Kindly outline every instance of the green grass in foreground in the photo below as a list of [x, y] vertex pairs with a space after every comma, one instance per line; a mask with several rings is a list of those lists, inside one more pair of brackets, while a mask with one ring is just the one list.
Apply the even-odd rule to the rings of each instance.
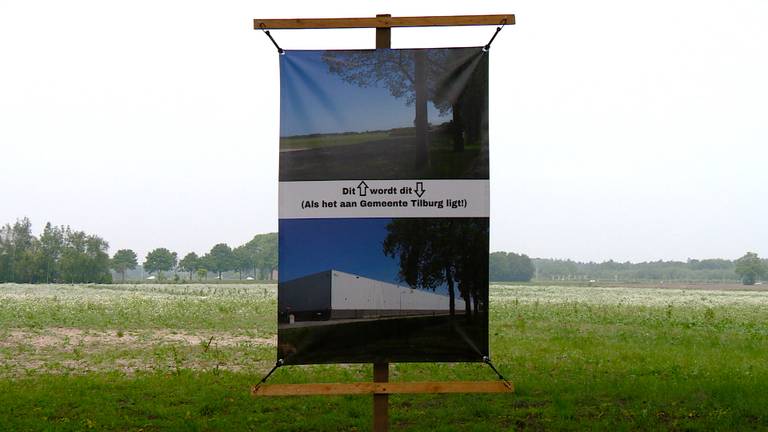
[[[492, 286], [491, 350], [498, 367], [516, 384], [516, 395], [441, 395], [391, 396], [390, 411], [393, 430], [431, 431], [436, 430], [741, 430], [768, 429], [768, 293], [572, 287]], [[177, 343], [164, 335], [169, 322], [203, 340], [208, 333], [224, 339], [243, 332], [234, 325], [228, 296], [208, 293], [206, 286], [184, 292], [163, 293], [159, 287], [104, 289], [100, 287], [45, 288], [31, 293], [25, 287], [0, 285], [0, 364], [9, 364], [21, 356], [44, 366], [20, 372], [6, 371], [0, 377], [0, 430], [277, 430], [370, 431], [371, 397], [251, 398], [247, 390], [274, 361], [274, 347], [256, 344], [226, 343], [207, 349], [204, 343]], [[81, 340], [77, 347], [51, 345], [41, 351], [8, 336], [18, 331], [52, 335], [55, 327], [82, 327], [93, 337], [114, 333], [124, 314], [141, 316], [144, 320], [128, 319], [125, 338], [137, 333], [135, 348], [119, 345], [93, 346]], [[489, 369], [479, 364], [399, 364], [392, 367], [392, 380], [475, 380], [495, 378]], [[284, 367], [269, 382], [345, 382], [371, 380], [370, 365]], [[237, 323], [247, 322], [249, 331], [268, 336], [274, 333], [274, 286], [265, 298], [262, 286], [254, 286], [239, 294], [255, 306], [237, 309]], [[126, 356], [154, 366], [114, 372]], [[40, 320], [26, 314], [43, 314]]]
[[280, 150], [288, 150], [323, 148], [344, 145], [349, 145], [386, 139], [391, 137], [388, 132], [369, 132], [365, 133], [335, 134], [322, 135], [309, 137], [288, 137], [280, 139]]

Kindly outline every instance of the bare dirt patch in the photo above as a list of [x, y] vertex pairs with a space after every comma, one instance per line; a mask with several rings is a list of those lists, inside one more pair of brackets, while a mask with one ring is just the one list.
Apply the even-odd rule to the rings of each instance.
[[[58, 327], [39, 329], [0, 329], [0, 378], [16, 378], [38, 373], [61, 374], [81, 374], [95, 372], [116, 371], [128, 374], [157, 371], [172, 373], [182, 369], [218, 372], [222, 370], [233, 371], [263, 369], [263, 364], [252, 355], [263, 348], [276, 347], [276, 336], [262, 338], [239, 333], [201, 331], [197, 333], [164, 329], [131, 331], [111, 330], [105, 331]], [[251, 329], [252, 335], [257, 333], [255, 329]]]
[[25, 345], [37, 349], [41, 349], [74, 346], [114, 348], [120, 346], [139, 348], [156, 345], [173, 344], [195, 345], [202, 344], [209, 344], [221, 347], [228, 347], [244, 345], [276, 346], [277, 341], [275, 336], [268, 338], [253, 337], [222, 332], [202, 332], [198, 333], [178, 332], [165, 330], [122, 331], [118, 330], [98, 331], [73, 328], [47, 328], [36, 331], [20, 329], [7, 330], [4, 335], [0, 335], [0, 349]]

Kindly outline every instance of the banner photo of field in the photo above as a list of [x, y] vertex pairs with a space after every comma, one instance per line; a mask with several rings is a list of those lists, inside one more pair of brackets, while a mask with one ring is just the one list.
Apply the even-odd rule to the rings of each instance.
[[278, 358], [289, 364], [463, 361], [481, 361], [488, 353], [488, 244], [489, 220], [488, 121], [488, 54], [480, 47], [405, 50], [288, 51], [280, 58], [281, 88], [278, 313]]

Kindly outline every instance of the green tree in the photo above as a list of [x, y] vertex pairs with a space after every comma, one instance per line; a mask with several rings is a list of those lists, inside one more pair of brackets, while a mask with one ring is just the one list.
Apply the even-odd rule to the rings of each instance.
[[244, 245], [249, 252], [254, 263], [255, 268], [259, 270], [259, 279], [271, 279], [273, 271], [277, 269], [278, 263], [278, 237], [277, 233], [269, 233], [257, 235], [250, 241]]
[[190, 252], [179, 262], [179, 266], [181, 270], [189, 274], [189, 280], [193, 279], [192, 278], [192, 274], [197, 271], [200, 267], [200, 259], [195, 252]]
[[98, 236], [94, 235], [87, 235], [86, 252], [89, 259], [88, 280], [97, 283], [112, 283], [112, 278], [109, 269], [110, 260], [108, 252], [109, 246], [107, 242]]
[[487, 123], [487, 73], [488, 57], [478, 48], [468, 48], [463, 50], [451, 49], [415, 50], [379, 50], [363, 53], [344, 51], [325, 51], [323, 61], [327, 64], [329, 71], [338, 75], [345, 81], [362, 87], [385, 86], [393, 97], [405, 99], [407, 105], [413, 105], [415, 109], [414, 123], [416, 135], [417, 165], [429, 165], [428, 102], [432, 101], [442, 115], [452, 112], [451, 130], [455, 151], [464, 151], [465, 138], [479, 144], [483, 138], [482, 133]]
[[196, 273], [199, 281], [203, 279], [207, 279], [208, 270], [206, 268], [202, 267], [197, 269]]
[[494, 252], [489, 255], [489, 275], [491, 281], [506, 281], [510, 272], [509, 267], [509, 263], [506, 252]]
[[243, 271], [247, 273], [250, 269], [255, 269], [255, 262], [254, 258], [250, 252], [245, 245], [241, 245], [233, 250], [233, 264], [232, 269], [238, 272], [239, 276], [238, 278], [242, 280]]
[[761, 278], [765, 277], [768, 272], [768, 266], [760, 259], [756, 253], [748, 252], [735, 262], [735, 273], [741, 278], [743, 285], [753, 285]]
[[48, 221], [40, 238], [40, 269], [44, 276], [40, 281], [44, 280], [47, 283], [58, 279], [58, 270], [60, 257], [64, 247], [64, 242], [65, 228], [53, 226]]
[[488, 57], [478, 50], [470, 49], [463, 50], [431, 50], [429, 59], [430, 73], [434, 77], [434, 88], [431, 92], [431, 99], [442, 115], [451, 113], [450, 130], [453, 142], [453, 151], [458, 152], [463, 152], [466, 140], [473, 144], [487, 145], [487, 141], [488, 91]]
[[490, 254], [489, 263], [490, 279], [493, 281], [521, 281], [525, 282], [530, 281], [533, 277], [535, 270], [532, 260], [526, 254], [521, 254], [502, 252], [495, 252]]
[[110, 265], [110, 259], [108, 253], [108, 243], [96, 235], [89, 235], [81, 231], [73, 231], [67, 228], [64, 234], [64, 244], [60, 261], [60, 270], [62, 279], [66, 282], [75, 283], [109, 283], [112, 279], [109, 271]]
[[0, 227], [0, 283], [10, 281], [10, 270], [12, 263], [12, 258], [11, 245], [9, 237], [9, 228], [7, 224], [4, 226]]
[[425, 50], [377, 50], [373, 52], [362, 53], [351, 51], [326, 51], [323, 56], [323, 60], [327, 65], [330, 71], [340, 76], [344, 81], [363, 87], [368, 87], [382, 85], [387, 88], [395, 98], [406, 98], [406, 104], [415, 106], [415, 118], [417, 161], [418, 165], [428, 165], [428, 109], [427, 62]]
[[130, 249], [121, 249], [115, 253], [111, 261], [111, 268], [122, 276], [120, 280], [125, 281], [125, 275], [127, 271], [135, 269], [138, 263], [136, 253]]
[[25, 217], [16, 221], [13, 225], [7, 224], [0, 230], [0, 243], [2, 243], [2, 247], [0, 259], [0, 281], [15, 282], [33, 282], [35, 271], [35, 251], [37, 239], [31, 234], [31, 223], [29, 219]]
[[96, 235], [88, 235], [81, 231], [73, 231], [69, 228], [57, 227], [47, 223], [39, 239], [31, 234], [31, 223], [27, 217], [16, 221], [13, 225], [7, 224], [0, 228], [0, 282], [18, 282], [25, 283], [48, 282], [60, 280], [67, 282], [83, 282], [104, 283], [111, 282], [109, 267], [108, 243]]
[[162, 278], [162, 271], [169, 271], [176, 267], [177, 261], [177, 254], [165, 248], [157, 248], [148, 253], [143, 264], [143, 268], [151, 274], [156, 273]]
[[222, 279], [222, 273], [234, 269], [234, 255], [231, 248], [225, 243], [220, 243], [215, 245], [207, 255], [207, 267], [208, 269], [217, 273], [218, 279]]
[[80, 282], [84, 277], [84, 270], [87, 266], [86, 243], [86, 233], [79, 231], [73, 231], [68, 228], [65, 233], [65, 242], [60, 262], [60, 269], [62, 280], [69, 283]]
[[475, 311], [480, 313], [481, 301], [488, 286], [488, 254], [488, 221], [484, 218], [457, 220], [451, 218], [443, 219], [413, 218], [415, 219], [395, 219], [386, 226], [388, 233], [383, 243], [384, 254], [399, 260], [399, 278], [412, 287], [422, 289], [435, 290], [444, 284], [448, 288], [450, 314], [455, 315], [455, 298], [457, 289], [465, 301], [465, 311], [468, 318], [471, 314], [471, 304], [475, 303]]
[[487, 311], [488, 285], [488, 246], [489, 230], [488, 219], [478, 218], [472, 218], [460, 221], [454, 221], [454, 225], [458, 225], [454, 242], [458, 250], [458, 259], [456, 267], [456, 277], [459, 291], [465, 300], [466, 316], [470, 316], [470, 299], [474, 314]]

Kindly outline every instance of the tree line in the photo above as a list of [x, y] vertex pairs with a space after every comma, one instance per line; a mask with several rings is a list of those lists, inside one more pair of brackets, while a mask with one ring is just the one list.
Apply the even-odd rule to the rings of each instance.
[[446, 285], [449, 299], [449, 312], [451, 316], [455, 315], [456, 299], [457, 294], [464, 299], [465, 317], [469, 320], [473, 315], [487, 313], [487, 295], [482, 294], [488, 290], [487, 256], [483, 256], [488, 249], [488, 231], [489, 226], [487, 218], [467, 218], [459, 221], [449, 218], [440, 219], [424, 218], [404, 218], [392, 220], [386, 227], [387, 235], [382, 244], [384, 254], [396, 260], [399, 264], [399, 277], [411, 287], [435, 291], [438, 287]]
[[609, 260], [601, 263], [556, 259], [532, 259], [535, 270], [535, 279], [543, 281], [549, 280], [556, 281], [615, 281], [619, 282], [638, 281], [722, 282], [730, 282], [739, 281], [746, 285], [752, 285], [768, 276], [768, 260], [761, 259], [756, 253], [749, 252], [737, 260], [716, 259], [689, 259], [685, 261], [658, 261], [635, 263]]
[[112, 279], [109, 269], [110, 261], [107, 242], [98, 236], [74, 230], [67, 226], [57, 226], [47, 223], [39, 238], [31, 234], [31, 223], [28, 218], [23, 218], [12, 225], [7, 224], [0, 229], [0, 282], [35, 283], [64, 282], [109, 283]]
[[[137, 269], [139, 258], [132, 249], [119, 249], [113, 256], [109, 256], [109, 243], [99, 236], [72, 229], [68, 226], [57, 226], [47, 223], [39, 236], [32, 235], [32, 224], [28, 218], [23, 218], [0, 227], [0, 282], [33, 283], [112, 283], [112, 270], [123, 280], [129, 270]], [[195, 252], [189, 252], [179, 261], [177, 253], [162, 247], [154, 249], [147, 254], [142, 263], [144, 271], [161, 279], [165, 279], [165, 272], [184, 272], [188, 278], [207, 279], [209, 271], [221, 278], [223, 272], [236, 271], [241, 278], [245, 275], [252, 275], [257, 278], [270, 279], [273, 271], [277, 269], [277, 233], [257, 235], [248, 242], [233, 249], [225, 243], [217, 244], [208, 252], [199, 257]]]
[[[122, 249], [109, 256], [109, 244], [99, 236], [47, 223], [39, 236], [32, 235], [32, 224], [27, 217], [0, 227], [0, 282], [33, 283], [112, 283], [112, 270], [123, 281], [130, 270], [136, 269], [140, 264], [138, 255], [131, 249]], [[623, 282], [636, 281], [741, 282], [746, 285], [752, 285], [768, 278], [768, 261], [750, 251], [737, 260], [717, 259], [690, 259], [686, 261], [618, 262], [611, 260], [599, 263], [557, 259], [530, 258], [526, 255], [512, 252], [492, 252], [489, 257], [489, 279], [496, 282], [559, 281], [612, 281]], [[256, 279], [271, 279], [274, 271], [278, 269], [277, 233], [258, 234], [245, 244], [232, 248], [225, 243], [219, 243], [200, 256], [194, 252], [189, 252], [179, 259], [177, 253], [163, 247], [155, 248], [146, 255], [141, 263], [143, 270], [163, 280], [170, 271], [179, 280], [178, 271], [188, 280], [205, 280], [211, 273], [220, 279], [224, 272], [236, 272], [239, 278], [252, 276]], [[461, 278], [472, 261], [460, 254], [455, 257], [446, 255], [440, 271], [419, 272], [430, 275], [427, 285], [432, 286], [434, 281], [456, 282], [460, 295], [469, 297], [478, 289], [471, 285], [469, 277]], [[395, 247], [391, 246], [386, 252], [394, 257]], [[403, 266], [404, 275], [414, 270]]]
[[[273, 271], [277, 269], [277, 233], [259, 234], [250, 241], [233, 249], [225, 243], [220, 243], [213, 246], [210, 251], [200, 256], [194, 252], [188, 253], [179, 261], [177, 253], [165, 248], [156, 248], [148, 253], [142, 264], [143, 270], [161, 279], [165, 279], [165, 272], [181, 272], [185, 274], [187, 279], [192, 281], [195, 277], [199, 280], [207, 279], [210, 272], [215, 274], [217, 279], [222, 279], [223, 273], [231, 271], [238, 273], [239, 279], [251, 275], [255, 278], [262, 279], [272, 279]], [[127, 270], [135, 269], [139, 263], [133, 250], [125, 249], [116, 252], [112, 260], [112, 268], [124, 281]]]

